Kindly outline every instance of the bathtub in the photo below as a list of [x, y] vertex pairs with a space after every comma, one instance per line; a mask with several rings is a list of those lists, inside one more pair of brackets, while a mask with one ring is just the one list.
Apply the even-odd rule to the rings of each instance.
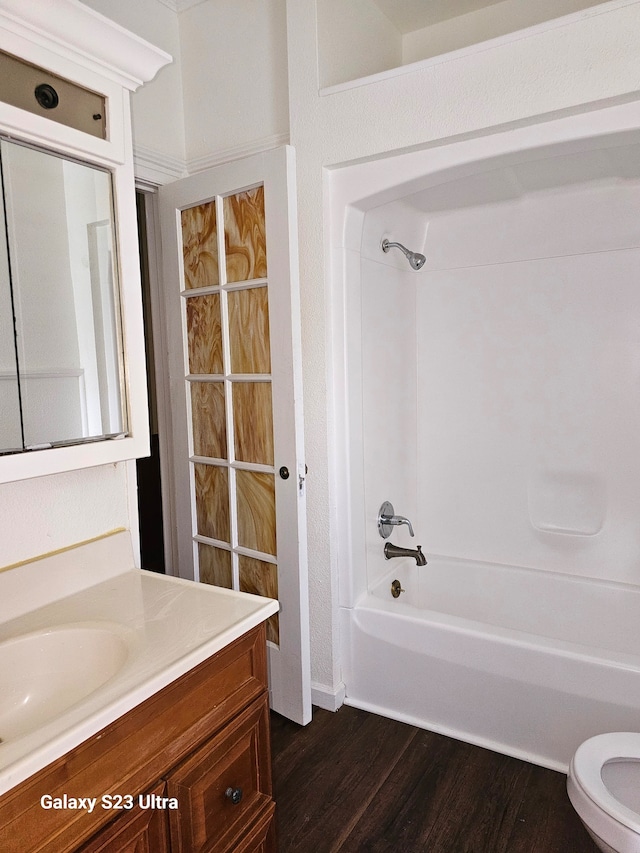
[[[640, 590], [635, 586], [524, 568], [430, 556], [426, 567], [416, 567], [409, 559], [396, 559], [385, 577], [358, 600], [354, 608], [341, 608], [346, 703], [564, 772], [578, 744], [594, 734], [615, 730], [640, 730]], [[404, 590], [397, 599], [391, 595], [391, 582], [397, 578]]]

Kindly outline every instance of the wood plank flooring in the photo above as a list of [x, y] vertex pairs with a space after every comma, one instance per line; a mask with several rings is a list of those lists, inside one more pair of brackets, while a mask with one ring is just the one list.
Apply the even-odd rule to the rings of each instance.
[[276, 714], [271, 714], [274, 783], [279, 835], [279, 853], [384, 853], [421, 853], [599, 853], [567, 800], [565, 775], [344, 705], [336, 714], [314, 708], [313, 722], [303, 728]]

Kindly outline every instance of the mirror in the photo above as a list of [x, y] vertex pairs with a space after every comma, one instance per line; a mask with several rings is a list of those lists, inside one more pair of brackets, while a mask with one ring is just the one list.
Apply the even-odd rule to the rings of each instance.
[[124, 366], [117, 283], [112, 178], [109, 171], [5, 139], [0, 139], [0, 173], [3, 205], [0, 218], [0, 453], [10, 453], [95, 440], [127, 433], [127, 419], [123, 388]]

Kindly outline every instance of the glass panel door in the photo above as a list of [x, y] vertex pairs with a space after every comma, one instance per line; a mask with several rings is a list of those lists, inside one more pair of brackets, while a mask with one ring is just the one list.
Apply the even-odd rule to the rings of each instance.
[[303, 725], [311, 720], [311, 707], [305, 477], [303, 438], [302, 379], [295, 190], [295, 152], [287, 146], [220, 165], [164, 186], [159, 191], [165, 278], [165, 309], [168, 337], [168, 367], [171, 409], [172, 456], [170, 516], [174, 534], [169, 571], [181, 577], [278, 599], [281, 611], [267, 624], [270, 698], [273, 709]]
[[[195, 503], [195, 578], [203, 582], [278, 598], [275, 479], [264, 189], [262, 185], [181, 210], [187, 357], [191, 407], [192, 487]], [[279, 644], [279, 618], [277, 613], [268, 622], [268, 640]]]

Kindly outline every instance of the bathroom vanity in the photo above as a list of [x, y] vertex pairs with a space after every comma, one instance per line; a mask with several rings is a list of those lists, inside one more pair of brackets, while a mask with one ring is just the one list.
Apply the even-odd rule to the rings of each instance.
[[[275, 847], [270, 762], [264, 626], [252, 630], [0, 798], [0, 848], [6, 853], [88, 851], [135, 851], [141, 848], [164, 853], [170, 851], [273, 851]], [[92, 798], [86, 806], [76, 809], [68, 806], [80, 798]]]
[[[275, 831], [270, 762], [265, 619], [279, 608], [273, 600], [158, 575], [131, 568], [129, 533], [123, 530], [100, 540], [0, 573], [0, 591], [9, 619], [0, 625], [0, 672], [3, 682], [0, 713], [0, 843], [2, 853], [50, 853], [153, 850], [159, 853], [209, 851], [275, 851]], [[37, 585], [46, 576], [56, 597]]]

